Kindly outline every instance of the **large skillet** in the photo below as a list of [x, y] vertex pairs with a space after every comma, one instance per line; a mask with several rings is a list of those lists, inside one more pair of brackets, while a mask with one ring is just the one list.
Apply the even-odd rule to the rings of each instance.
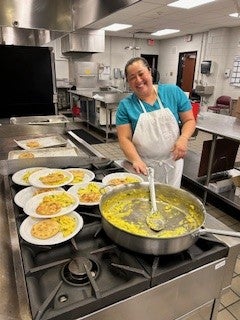
[[164, 231], [156, 232], [150, 229], [146, 223], [146, 216], [149, 214], [151, 206], [149, 198], [149, 187], [147, 182], [123, 185], [114, 188], [103, 195], [100, 202], [100, 208], [103, 228], [107, 235], [116, 243], [126, 248], [136, 252], [155, 255], [174, 254], [187, 249], [196, 242], [200, 235], [204, 233], [213, 233], [240, 237], [240, 233], [236, 232], [207, 229], [203, 228], [205, 220], [206, 211], [201, 201], [189, 192], [165, 184], [155, 183], [157, 205], [158, 209], [162, 214], [165, 221]]

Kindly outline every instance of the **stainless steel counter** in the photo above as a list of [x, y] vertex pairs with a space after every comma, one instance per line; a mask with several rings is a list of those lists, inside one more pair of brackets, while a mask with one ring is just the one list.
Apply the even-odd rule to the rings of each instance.
[[226, 115], [213, 113], [209, 112], [201, 112], [198, 117], [197, 120], [197, 127], [199, 130], [223, 137], [240, 141], [240, 119], [238, 119], [234, 117]]
[[96, 89], [92, 88], [94, 89], [70, 90], [69, 89], [69, 93], [81, 96], [89, 99], [93, 99], [104, 103], [107, 104], [116, 104], [122, 99], [130, 94], [129, 92], [108, 91], [99, 91], [99, 89]]
[[[9, 320], [31, 320], [25, 286], [21, 272], [21, 257], [19, 250], [18, 236], [14, 218], [14, 214], [11, 216], [11, 211], [13, 212], [13, 202], [10, 194], [5, 187], [9, 184], [8, 175], [16, 171], [16, 168], [22, 168], [27, 166], [25, 160], [2, 160], [0, 163], [0, 204], [1, 216], [0, 223], [1, 243], [0, 241], [1, 258], [0, 262], [1, 282], [0, 291], [1, 295], [0, 304], [0, 319]], [[230, 286], [237, 255], [238, 255], [240, 246], [240, 239], [223, 236], [219, 236], [230, 248], [228, 257], [226, 261], [224, 283], [224, 289]], [[0, 127], [0, 136], [2, 132], [5, 136], [0, 139], [0, 146], [10, 149], [12, 145], [7, 145], [8, 142], [19, 134], [23, 134], [40, 132], [41, 127], [29, 126], [12, 126]], [[73, 166], [79, 164], [79, 157], [62, 157], [61, 159], [57, 158], [50, 162], [49, 159], [29, 159], [29, 161], [36, 161], [37, 165], [43, 165], [44, 160], [50, 166], [67, 166], [70, 162]], [[206, 216], [206, 226], [210, 228], [228, 229], [225, 225], [208, 215]], [[129, 162], [121, 160], [117, 162], [129, 171], [133, 170]], [[13, 269], [13, 260], [17, 267]], [[17, 281], [17, 287], [15, 284]]]
[[[237, 141], [240, 141], [240, 119], [231, 116], [219, 114], [208, 112], [201, 112], [197, 119], [197, 129], [208, 133], [212, 134], [212, 142], [210, 151], [209, 156], [207, 174], [204, 184], [198, 183], [196, 175], [197, 170], [196, 165], [199, 166], [200, 158], [198, 161], [198, 156], [193, 153], [194, 152], [189, 152], [185, 160], [183, 175], [190, 179], [194, 182], [196, 182], [203, 187], [203, 203], [205, 204], [207, 201], [207, 196], [209, 192], [213, 193], [208, 187], [210, 182], [212, 171], [213, 162], [215, 151], [216, 146], [216, 142], [218, 138], [224, 138]], [[234, 200], [235, 199], [234, 192], [229, 192], [226, 194], [218, 194], [218, 196], [231, 205], [235, 207], [239, 208], [238, 199]]]

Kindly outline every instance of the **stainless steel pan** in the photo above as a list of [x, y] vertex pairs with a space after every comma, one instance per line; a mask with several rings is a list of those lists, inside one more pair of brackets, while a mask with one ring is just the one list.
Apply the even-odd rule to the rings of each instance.
[[148, 183], [138, 183], [136, 184], [130, 184], [116, 187], [102, 196], [100, 203], [100, 208], [103, 228], [107, 235], [116, 243], [126, 248], [136, 252], [155, 255], [172, 254], [180, 252], [187, 249], [196, 242], [199, 236], [204, 233], [213, 233], [240, 237], [240, 233], [218, 230], [204, 229], [206, 211], [200, 200], [190, 193], [184, 190], [175, 188], [166, 184], [155, 183], [157, 206], [165, 222], [165, 229], [158, 232], [151, 230], [146, 223], [146, 217], [151, 209], [149, 197], [149, 188]]

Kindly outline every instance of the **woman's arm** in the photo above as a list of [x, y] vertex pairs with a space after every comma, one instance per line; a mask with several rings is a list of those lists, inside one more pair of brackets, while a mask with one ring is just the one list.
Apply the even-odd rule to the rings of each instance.
[[181, 158], [184, 158], [187, 152], [188, 146], [188, 140], [190, 139], [194, 132], [196, 127], [196, 123], [192, 110], [190, 110], [185, 112], [181, 112], [179, 115], [182, 123], [181, 134], [177, 140], [174, 146], [172, 151], [174, 160], [177, 160]]
[[119, 143], [120, 147], [124, 153], [126, 157], [132, 164], [137, 173], [142, 173], [146, 175], [147, 173], [147, 167], [145, 163], [143, 162], [136, 149], [133, 143], [132, 142], [132, 130], [130, 124], [123, 124], [125, 125], [121, 125], [117, 126], [117, 131]]

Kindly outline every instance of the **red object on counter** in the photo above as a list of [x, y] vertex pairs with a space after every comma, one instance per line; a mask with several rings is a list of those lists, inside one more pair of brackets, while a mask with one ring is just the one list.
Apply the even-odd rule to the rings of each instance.
[[80, 107], [76, 105], [72, 107], [72, 114], [75, 118], [76, 117], [78, 116], [79, 118], [80, 114]]
[[191, 102], [193, 113], [196, 120], [198, 115], [200, 108], [200, 103], [198, 102]]

